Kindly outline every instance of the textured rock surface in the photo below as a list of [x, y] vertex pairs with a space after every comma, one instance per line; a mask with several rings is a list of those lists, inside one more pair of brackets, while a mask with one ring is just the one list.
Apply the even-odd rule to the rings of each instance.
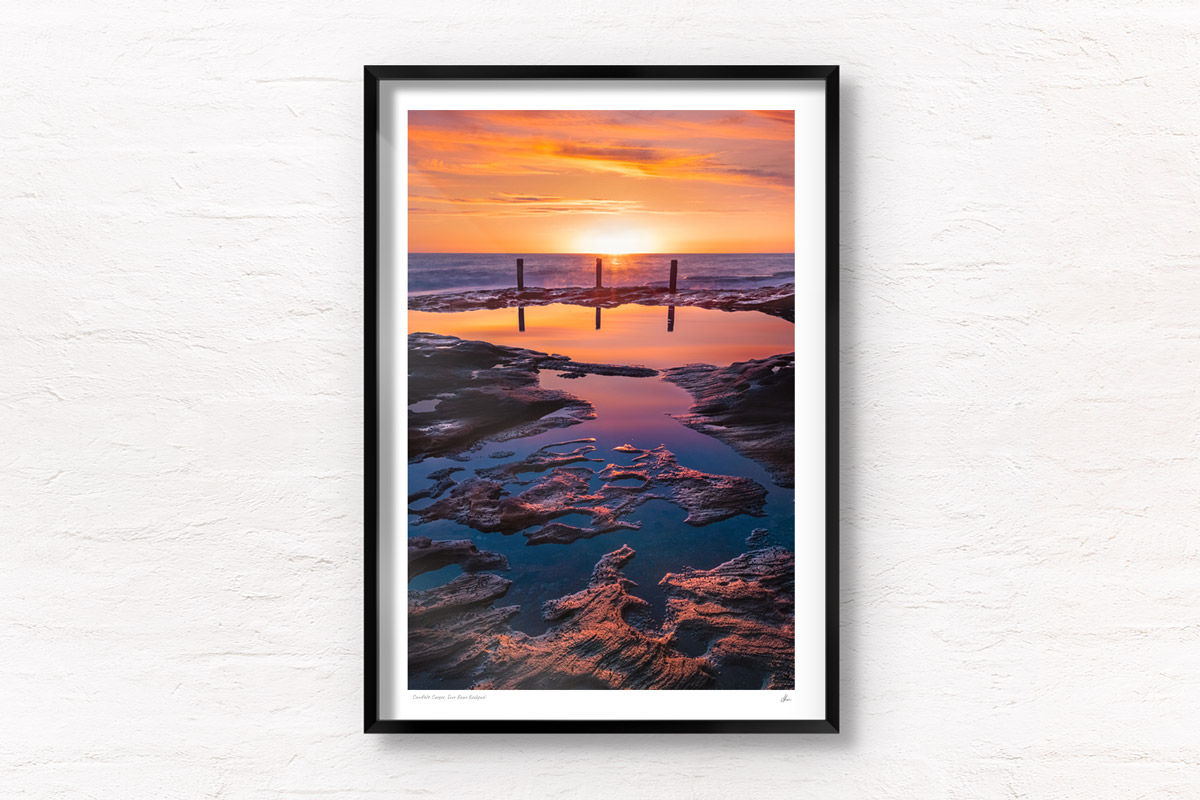
[[433, 624], [447, 617], [459, 615], [489, 604], [505, 595], [512, 581], [491, 573], [463, 573], [446, 584], [429, 590], [408, 591], [408, 613], [411, 627], [416, 629]]
[[537, 375], [540, 369], [561, 371], [564, 377], [573, 378], [592, 374], [633, 377], [651, 377], [659, 374], [657, 370], [635, 365], [619, 365], [572, 361], [564, 356], [417, 331], [408, 335], [408, 402], [413, 406], [408, 412], [410, 461], [418, 462], [430, 456], [454, 457], [479, 448], [486, 441], [500, 442], [533, 435], [556, 427], [566, 427], [594, 417], [591, 404], [566, 392], [541, 388]]
[[410, 578], [453, 564], [460, 564], [465, 572], [508, 568], [507, 558], [501, 554], [478, 550], [476, 545], [469, 540], [446, 540], [434, 541], [427, 537], [409, 537], [407, 549], [407, 561]]
[[776, 547], [749, 552], [709, 570], [693, 570], [668, 574], [660, 581], [670, 596], [663, 628], [677, 635], [685, 634], [706, 645], [704, 657], [713, 664], [716, 675], [729, 665], [768, 670], [771, 674], [763, 688], [793, 689], [795, 639], [794, 616], [794, 556], [791, 551]]
[[702, 689], [714, 683], [702, 660], [681, 655], [670, 642], [670, 636], [640, 630], [625, 621], [630, 611], [646, 604], [628, 591], [636, 585], [619, 571], [635, 552], [625, 546], [604, 556], [596, 566], [588, 586], [580, 592], [546, 603], [543, 616], [554, 624], [544, 635], [532, 637], [518, 632], [500, 636], [496, 647], [489, 657], [477, 688], [517, 689]]
[[795, 444], [795, 377], [794, 354], [782, 354], [767, 358], [735, 363], [726, 367], [714, 367], [710, 365], [689, 365], [667, 370], [664, 379], [685, 388], [693, 395], [694, 403], [687, 414], [676, 416], [680, 421], [695, 429], [724, 441], [743, 454], [762, 463], [772, 475], [778, 485], [790, 488], [794, 486]]
[[[594, 437], [544, 445], [523, 459], [498, 465], [494, 467], [476, 469], [475, 474], [481, 477], [505, 482], [514, 481], [526, 473], [535, 473], [585, 462], [593, 462], [604, 463], [602, 459], [589, 458], [588, 454], [595, 452]], [[574, 444], [581, 445], [565, 452], [558, 449]]]
[[627, 492], [640, 498], [642, 502], [654, 498], [666, 499], [689, 512], [684, 522], [698, 526], [740, 515], [762, 516], [767, 491], [756, 482], [748, 478], [707, 473], [680, 465], [673, 454], [663, 446], [650, 450], [645, 450], [633, 458], [633, 465], [629, 467], [609, 465], [598, 474], [608, 481], [631, 479], [643, 481], [640, 487], [606, 485], [606, 489], [618, 492]]
[[448, 467], [430, 472], [428, 476], [433, 480], [433, 485], [410, 494], [409, 499], [410, 503], [425, 499], [435, 499], [441, 496], [446, 491], [456, 484], [456, 480], [452, 477], [455, 473], [461, 471], [465, 468], [457, 467]]
[[443, 586], [420, 592], [409, 592], [408, 611], [409, 618], [408, 651], [409, 670], [415, 674], [426, 673], [440, 679], [470, 679], [487, 658], [498, 637], [508, 630], [508, 622], [519, 610], [517, 606], [492, 607], [492, 603], [504, 596], [512, 582], [490, 573], [462, 574]]
[[[597, 471], [583, 463], [602, 460], [586, 457], [597, 448], [587, 443], [563, 454], [552, 449], [595, 440], [589, 439], [546, 445], [520, 461], [475, 470], [475, 475], [445, 488], [445, 495], [431, 504], [411, 511], [416, 525], [447, 518], [483, 532], [514, 533], [536, 525], [543, 526], [526, 532], [527, 544], [563, 544], [616, 530], [636, 528], [641, 524], [622, 519], [640, 505], [656, 498], [670, 502], [689, 512], [684, 521], [697, 527], [739, 515], [762, 516], [767, 490], [749, 478], [706, 473], [679, 465], [674, 455], [663, 446], [646, 451], [627, 445], [617, 448], [623, 453], [638, 453], [629, 467], [610, 464]], [[592, 523], [587, 527], [551, 522], [569, 514], [589, 515]], [[594, 491], [589, 481], [596, 474], [606, 482]], [[504, 487], [510, 484], [528, 487], [515, 494]], [[524, 480], [519, 477], [527, 473], [543, 473]], [[637, 485], [616, 484], [632, 478]]]
[[651, 377], [659, 374], [658, 370], [638, 365], [618, 365], [576, 361], [559, 356], [539, 360], [538, 365], [540, 369], [561, 371], [564, 378], [578, 378], [590, 374], [610, 376], [639, 377]]
[[[1197, 361], [1195, 155], [1200, 149], [1195, 7], [1186, 2], [988, 3], [602, 2], [290, 3], [166, 4], [139, 0], [87, 3], [6, 3], [2, 38], [4, 159], [0, 160], [0, 239], [4, 244], [0, 493], [5, 519], [0, 608], [0, 787], [21, 800], [216, 798], [231, 800], [459, 798], [485, 787], [500, 800], [717, 799], [741, 792], [827, 800], [1004, 797], [1187, 800], [1197, 797], [1196, 518]], [[469, 63], [841, 63], [842, 541], [843, 734], [839, 737], [705, 736], [364, 736], [359, 732], [362, 692], [362, 63]], [[798, 333], [821, 336], [809, 296], [796, 295]]]
[[[791, 552], [779, 547], [752, 551], [708, 570], [690, 570], [665, 575], [661, 581], [669, 596], [665, 620], [661, 626], [636, 625], [629, 620], [646, 616], [647, 603], [636, 595], [636, 586], [621, 570], [636, 552], [626, 545], [600, 558], [585, 589], [544, 603], [543, 616], [552, 626], [539, 637], [504, 629], [499, 619], [511, 609], [493, 610], [488, 606], [507, 592], [510, 581], [492, 574], [465, 574], [436, 589], [409, 593], [410, 640], [418, 646], [413, 666], [439, 676], [469, 679], [479, 689], [719, 689], [724, 671], [736, 667], [758, 674], [763, 688], [792, 689], [794, 638], [794, 560]], [[701, 645], [698, 653], [681, 652], [680, 640]], [[480, 624], [472, 638], [468, 623]]]
[[429, 456], [451, 456], [479, 448], [485, 440], [502, 441], [530, 435], [556, 427], [565, 427], [595, 417], [590, 404], [568, 393], [539, 387], [537, 362], [548, 359], [547, 354], [427, 333], [413, 333], [408, 336], [408, 402], [414, 404], [437, 399], [437, 406], [420, 411], [408, 410], [409, 461], [420, 461]]
[[609, 308], [627, 304], [659, 306], [690, 306], [731, 311], [758, 311], [792, 321], [794, 317], [794, 285], [787, 284], [783, 286], [754, 289], [691, 289], [670, 293], [666, 287], [564, 288], [529, 288], [523, 291], [512, 289], [414, 296], [409, 298], [409, 308], [422, 311], [445, 312], [554, 304], [569, 304]]

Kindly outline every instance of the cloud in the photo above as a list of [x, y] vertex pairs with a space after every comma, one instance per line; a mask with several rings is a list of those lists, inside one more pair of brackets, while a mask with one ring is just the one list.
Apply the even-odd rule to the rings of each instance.
[[[415, 194], [409, 196], [410, 212], [425, 214], [470, 214], [486, 216], [519, 216], [543, 214], [616, 214], [647, 211], [639, 201], [587, 198], [569, 199], [556, 196], [522, 195], [498, 193], [485, 197], [444, 197]], [[448, 207], [440, 209], [430, 208], [430, 204]], [[413, 203], [425, 203], [419, 207]]]
[[794, 126], [794, 118], [795, 112], [790, 110], [785, 111], [781, 110], [757, 110], [749, 112], [762, 118], [790, 126]]
[[[439, 111], [409, 113], [409, 172], [412, 189], [441, 195], [411, 198], [423, 213], [503, 216], [581, 213], [680, 213], [699, 202], [713, 203], [722, 187], [745, 187], [760, 190], [752, 203], [773, 205], [794, 187], [792, 111], [729, 111], [681, 112], [621, 111]], [[707, 182], [716, 192], [695, 186], [677, 191], [665, 188], [674, 182]], [[718, 201], [732, 212], [744, 206], [745, 197]], [[606, 198], [578, 197], [583, 192], [601, 192]], [[593, 181], [593, 174], [608, 176]], [[637, 199], [612, 200], [613, 196]]]
[[495, 196], [496, 202], [511, 203], [541, 203], [561, 201], [564, 198], [553, 196], [519, 195], [504, 193], [500, 193]]
[[682, 180], [701, 180], [722, 183], [757, 185], [775, 188], [790, 188], [793, 183], [792, 173], [784, 170], [755, 167], [737, 167], [726, 163], [715, 153], [697, 153], [678, 149], [672, 150], [643, 146], [596, 146], [571, 143], [555, 147], [552, 154], [594, 169], [617, 172], [636, 177], [655, 177]]
[[541, 134], [577, 136], [583, 131], [600, 138], [625, 138], [679, 141], [690, 139], [776, 140], [782, 142], [792, 140], [792, 131], [774, 122], [791, 124], [795, 112], [787, 111], [507, 111], [461, 111], [409, 112], [410, 137], [415, 130], [419, 136], [448, 137], [456, 142], [501, 131], [506, 136], [537, 131]]
[[751, 183], [761, 183], [767, 185], [781, 187], [792, 187], [795, 179], [791, 173], [780, 171], [752, 168], [740, 168], [726, 167], [722, 169], [722, 174], [729, 178], [738, 177], [746, 178]]
[[556, 174], [553, 170], [537, 169], [530, 166], [517, 163], [515, 159], [484, 161], [448, 161], [444, 158], [418, 158], [410, 159], [410, 171], [457, 175], [506, 175], [510, 176], [525, 175], [549, 175]]

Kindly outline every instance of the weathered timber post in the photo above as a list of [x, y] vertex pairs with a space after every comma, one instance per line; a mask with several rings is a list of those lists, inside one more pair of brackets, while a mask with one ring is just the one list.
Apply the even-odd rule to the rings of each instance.
[[669, 290], [672, 294], [676, 293], [677, 279], [677, 268], [678, 262], [676, 259], [672, 259], [670, 263], [670, 277]]
[[517, 290], [524, 290], [523, 265], [523, 258], [519, 258], [516, 260], [517, 274]]
[[596, 289], [602, 288], [602, 258], [596, 258]]

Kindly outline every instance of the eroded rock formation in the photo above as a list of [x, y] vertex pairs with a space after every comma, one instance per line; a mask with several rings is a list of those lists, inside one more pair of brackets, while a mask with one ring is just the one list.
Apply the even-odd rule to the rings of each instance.
[[[463, 574], [439, 588], [409, 593], [409, 651], [411, 673], [464, 681], [479, 689], [687, 689], [720, 688], [725, 668], [736, 667], [764, 688], [792, 689], [794, 665], [794, 560], [791, 552], [778, 547], [751, 551], [711, 569], [666, 574], [660, 583], [669, 593], [666, 615], [662, 626], [630, 622], [649, 619], [646, 602], [635, 595], [636, 585], [621, 572], [636, 551], [626, 545], [602, 557], [582, 591], [544, 603], [543, 616], [552, 626], [538, 637], [512, 630], [508, 622], [518, 609], [491, 605], [508, 591], [509, 581], [489, 573]], [[679, 645], [684, 638], [698, 650], [685, 654]]]
[[788, 353], [761, 359], [735, 363], [727, 367], [697, 364], [668, 369], [663, 379], [676, 384], [692, 393], [694, 401], [688, 413], [675, 417], [690, 427], [725, 442], [739, 452], [763, 465], [778, 485], [787, 488], [794, 487], [795, 442], [794, 437], [795, 420], [794, 407], [795, 387], [794, 354]]
[[[585, 438], [544, 445], [522, 460], [476, 470], [477, 476], [507, 482], [516, 480], [517, 476], [526, 473], [538, 472], [588, 461], [603, 463], [601, 459], [587, 458], [588, 454], [596, 451], [595, 438]], [[573, 444], [581, 445], [563, 454], [555, 449]]]
[[745, 553], [712, 569], [668, 573], [660, 582], [669, 595], [663, 628], [677, 635], [687, 635], [708, 645], [703, 656], [718, 675], [727, 666], [739, 666], [762, 671], [770, 677], [763, 688], [781, 689], [794, 688], [794, 554], [779, 546]]
[[765, 544], [769, 538], [770, 532], [767, 528], [755, 527], [745, 541], [747, 546], [753, 547], [757, 548]]
[[420, 626], [477, 607], [487, 606], [507, 593], [512, 581], [492, 573], [462, 573], [446, 584], [431, 590], [410, 590], [408, 608], [410, 624]]
[[653, 377], [659, 374], [658, 370], [639, 365], [627, 366], [574, 361], [564, 356], [552, 356], [538, 362], [539, 369], [561, 371], [564, 378], [578, 378], [590, 375], [634, 377]]
[[596, 289], [583, 287], [488, 290], [414, 296], [409, 297], [409, 309], [432, 312], [450, 312], [554, 304], [565, 304], [607, 308], [628, 304], [656, 306], [690, 306], [729, 311], [758, 311], [794, 322], [794, 284], [750, 289], [685, 289], [672, 293], [664, 286], [617, 287]]
[[[689, 512], [684, 522], [698, 527], [741, 514], [762, 517], [767, 490], [749, 478], [706, 473], [682, 466], [665, 446], [647, 450], [623, 446], [622, 452], [638, 452], [631, 466], [609, 464], [597, 472], [584, 464], [595, 449], [590, 443], [563, 454], [549, 449], [583, 440], [544, 446], [521, 461], [476, 470], [476, 476], [450, 486], [443, 498], [414, 512], [417, 525], [439, 519], [450, 519], [480, 531], [510, 534], [537, 526], [542, 526], [525, 532], [528, 544], [563, 544], [617, 530], [638, 528], [641, 524], [624, 519], [643, 503], [661, 498]], [[569, 514], [588, 515], [591, 523], [585, 527], [553, 521]], [[593, 475], [606, 481], [598, 490], [591, 487]], [[510, 494], [507, 485], [528, 486], [517, 494]], [[517, 477], [528, 472], [544, 473], [525, 481]], [[629, 480], [637, 485], [619, 484]]]
[[409, 460], [416, 463], [433, 456], [454, 457], [476, 449], [486, 440], [501, 442], [537, 434], [556, 427], [566, 427], [595, 417], [592, 404], [566, 392], [540, 387], [538, 376], [539, 369], [561, 371], [566, 378], [593, 374], [638, 377], [657, 376], [659, 371], [647, 367], [576, 362], [564, 356], [429, 333], [409, 333], [408, 416]]
[[[490, 648], [499, 636], [510, 630], [509, 622], [519, 611], [519, 606], [492, 607], [488, 605], [505, 594], [510, 583], [504, 579], [485, 574], [463, 575], [454, 580], [471, 579], [454, 586], [454, 581], [436, 589], [409, 593], [408, 663], [411, 676], [426, 674], [437, 679], [474, 679], [488, 656]], [[410, 686], [419, 681], [410, 678]]]
[[504, 441], [595, 418], [591, 404], [566, 392], [539, 387], [537, 364], [549, 356], [532, 351], [426, 333], [415, 333], [408, 336], [409, 354], [408, 401], [411, 406], [430, 400], [439, 400], [432, 409], [408, 412], [409, 461], [418, 462], [429, 456], [450, 456], [477, 448], [485, 439]]
[[487, 551], [480, 551], [474, 543], [469, 540], [448, 540], [434, 541], [427, 537], [409, 537], [407, 549], [407, 560], [410, 579], [424, 573], [434, 571], [453, 564], [459, 564], [465, 572], [478, 572], [483, 570], [508, 569], [508, 562], [504, 555]]
[[683, 656], [671, 645], [669, 636], [640, 630], [626, 621], [627, 612], [646, 604], [628, 591], [636, 585], [621, 574], [621, 567], [635, 555], [631, 548], [624, 546], [600, 559], [585, 590], [544, 604], [543, 616], [555, 624], [544, 634], [534, 637], [518, 632], [499, 636], [475, 688], [487, 689], [697, 689], [709, 687], [714, 680], [702, 659]]
[[409, 503], [416, 502], [422, 499], [436, 499], [455, 484], [455, 480], [451, 476], [456, 472], [463, 471], [463, 467], [449, 467], [429, 472], [428, 478], [434, 481], [433, 485], [425, 489], [409, 494]]
[[[767, 490], [750, 478], [707, 473], [681, 466], [672, 452], [663, 446], [650, 450], [641, 450], [629, 468], [611, 464], [598, 474], [608, 481], [631, 479], [643, 481], [641, 487], [617, 487], [606, 484], [605, 488], [632, 493], [643, 503], [651, 499], [664, 499], [686, 510], [688, 514], [684, 521], [690, 525], [700, 526], [742, 514], [762, 516]], [[623, 446], [622, 452], [638, 452], [640, 449]]]

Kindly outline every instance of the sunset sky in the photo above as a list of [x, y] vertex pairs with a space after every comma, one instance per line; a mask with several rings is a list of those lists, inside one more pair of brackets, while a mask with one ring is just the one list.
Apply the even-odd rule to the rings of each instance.
[[792, 252], [794, 248], [793, 111], [409, 111], [409, 252], [610, 253], [667, 252]]

